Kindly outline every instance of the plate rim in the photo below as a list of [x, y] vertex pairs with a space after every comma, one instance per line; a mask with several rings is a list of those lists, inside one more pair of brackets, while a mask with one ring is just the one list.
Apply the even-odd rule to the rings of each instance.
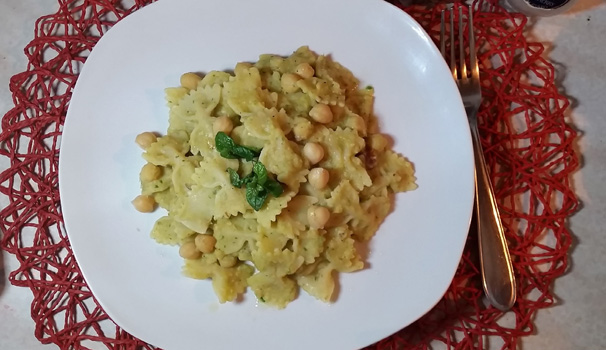
[[[152, 9], [161, 4], [168, 3], [168, 0], [162, 0], [148, 5], [132, 14], [114, 25], [107, 33], [100, 38], [99, 42], [108, 37], [107, 34], [113, 31], [134, 16], [141, 16], [145, 15]], [[358, 2], [373, 2], [379, 6], [386, 6], [391, 7], [391, 11], [398, 11], [399, 15], [407, 16], [407, 20], [417, 27], [415, 29], [420, 31], [430, 40], [429, 36], [418, 22], [404, 11], [389, 3], [379, 0], [362, 0]], [[65, 163], [62, 161], [64, 152], [60, 152], [59, 159], [59, 189], [62, 199], [65, 186], [62, 186], [64, 176], [61, 175], [68, 171], [64, 169]], [[86, 273], [82, 267], [77, 249], [72, 246], [73, 253], [80, 267], [82, 275], [86, 281], [92, 293], [94, 288], [91, 287]], [[62, 142], [66, 131], [69, 130], [69, 121], [74, 118], [71, 114], [72, 108], [68, 109], [62, 135]], [[112, 308], [108, 308], [103, 299], [96, 299], [107, 314], [114, 320], [117, 320], [114, 316]], [[63, 217], [67, 235], [71, 242], [72, 234], [70, 234], [69, 224], [65, 218], [64, 202], [62, 200], [61, 204]], [[473, 201], [469, 200], [469, 216], [466, 220], [468, 221], [468, 226], [471, 219], [471, 214], [473, 206]], [[468, 141], [470, 152], [466, 155], [470, 158], [473, 157], [471, 146], [471, 137], [468, 133], [469, 138]], [[76, 97], [79, 90], [77, 82], [72, 95], [72, 102], [75, 95]], [[465, 240], [462, 240], [460, 251], [457, 255], [460, 257], [463, 251]], [[435, 303], [427, 308], [428, 311], [435, 306], [442, 298], [438, 298]], [[451, 281], [458, 267], [455, 265], [449, 281]], [[86, 63], [80, 73], [81, 77], [85, 73], [87, 69]], [[97, 46], [96, 44], [88, 57], [95, 55], [95, 49]], [[459, 113], [464, 113], [464, 109], [461, 101]], [[442, 296], [449, 286], [449, 282], [440, 294]], [[132, 334], [137, 333], [132, 331], [121, 325], [125, 330]], [[402, 327], [389, 332], [386, 336], [389, 336]], [[434, 50], [437, 52], [437, 48], [433, 42], [431, 42]], [[422, 316], [423, 312], [415, 318], [415, 320]], [[188, 0], [179, 0], [185, 4]], [[210, 2], [215, 0], [204, 0]], [[443, 66], [447, 67], [445, 61]], [[175, 1], [173, 3], [179, 3], [179, 1]], [[362, 345], [366, 346], [372, 343]], [[381, 340], [377, 338], [375, 341]], [[116, 323], [120, 323], [118, 320]]]

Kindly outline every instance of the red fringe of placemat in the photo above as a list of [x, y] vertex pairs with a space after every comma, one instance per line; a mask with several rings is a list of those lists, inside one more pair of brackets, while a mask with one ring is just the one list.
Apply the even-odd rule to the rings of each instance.
[[[495, 188], [514, 264], [518, 287], [517, 302], [512, 311], [505, 313], [487, 305], [484, 300], [477, 260], [476, 235], [470, 235], [459, 268], [449, 289], [435, 308], [413, 324], [366, 349], [432, 349], [436, 346], [450, 350], [483, 349], [488, 342], [503, 349], [515, 349], [520, 338], [534, 332], [533, 317], [538, 310], [556, 302], [550, 290], [554, 279], [566, 272], [571, 235], [567, 228], [567, 220], [576, 210], [578, 202], [572, 188], [571, 175], [578, 165], [578, 158], [574, 151], [575, 131], [565, 120], [569, 101], [557, 91], [553, 66], [543, 57], [544, 45], [527, 41], [524, 35], [526, 17], [506, 12], [493, 1], [476, 1], [475, 23], [483, 87], [483, 103], [479, 115], [485, 153]], [[0, 174], [0, 192], [9, 197], [9, 205], [0, 212], [0, 223], [3, 229], [2, 247], [18, 259], [20, 267], [8, 275], [12, 285], [30, 288], [33, 295], [31, 313], [36, 325], [35, 336], [43, 343], [54, 343], [61, 349], [85, 349], [102, 344], [112, 350], [155, 349], [115, 326], [94, 299], [81, 274], [63, 228], [58, 187], [58, 159], [61, 130], [78, 73], [88, 54], [100, 37], [115, 23], [152, 1], [135, 0], [127, 7], [121, 1], [85, 0], [59, 0], [59, 9], [56, 14], [41, 17], [36, 23], [35, 37], [25, 49], [29, 64], [26, 71], [11, 78], [10, 86], [15, 106], [2, 119], [0, 154], [11, 159], [11, 167]], [[443, 4], [430, 9], [420, 6], [403, 8], [412, 16], [437, 40], [439, 36], [440, 10]]]

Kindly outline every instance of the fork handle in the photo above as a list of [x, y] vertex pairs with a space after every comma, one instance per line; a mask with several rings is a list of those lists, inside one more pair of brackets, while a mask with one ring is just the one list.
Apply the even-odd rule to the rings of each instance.
[[475, 211], [477, 218], [477, 227], [479, 243], [480, 260], [484, 291], [490, 303], [499, 310], [506, 311], [512, 307], [516, 299], [516, 286], [513, 268], [491, 181], [489, 177], [476, 123], [470, 123], [474, 150], [476, 190], [476, 206]]

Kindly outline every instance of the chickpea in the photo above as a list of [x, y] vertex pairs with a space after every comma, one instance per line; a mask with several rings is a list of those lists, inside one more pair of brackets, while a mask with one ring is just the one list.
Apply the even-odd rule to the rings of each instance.
[[387, 146], [388, 145], [388, 141], [386, 137], [384, 135], [380, 134], [374, 134], [369, 137], [368, 141], [370, 146], [373, 150], [379, 151], [379, 152], [384, 150]]
[[312, 206], [308, 209], [307, 216], [309, 225], [313, 228], [323, 228], [326, 224], [330, 218], [330, 213], [328, 209], [324, 207], [318, 206]]
[[310, 117], [316, 121], [320, 123], [325, 124], [330, 123], [333, 119], [333, 115], [332, 111], [328, 105], [324, 104], [317, 104], [313, 107], [312, 107], [309, 113]]
[[157, 166], [151, 163], [146, 163], [142, 168], [140, 174], [140, 180], [148, 182], [153, 181], [159, 179], [162, 175], [163, 171], [163, 167]]
[[281, 86], [284, 92], [288, 93], [292, 93], [296, 92], [299, 88], [296, 83], [302, 78], [299, 75], [290, 73], [286, 73], [282, 75], [281, 80]]
[[303, 155], [309, 160], [311, 164], [315, 164], [320, 162], [324, 157], [325, 152], [323, 148], [320, 144], [312, 142], [308, 142], [304, 147], [303, 150]]
[[293, 132], [294, 138], [298, 141], [302, 141], [307, 139], [312, 135], [314, 128], [312, 124], [308, 121], [306, 119], [306, 122], [301, 122], [296, 124], [293, 128]]
[[351, 125], [351, 127], [361, 133], [366, 133], [366, 123], [364, 119], [360, 116], [357, 116], [353, 117], [349, 124]]
[[154, 133], [150, 132], [144, 132], [136, 136], [135, 141], [142, 149], [146, 149], [153, 143], [157, 141], [157, 137]]
[[181, 86], [190, 90], [194, 90], [196, 89], [198, 84], [202, 79], [200, 76], [195, 73], [184, 73], [180, 78], [180, 82]]
[[215, 134], [219, 132], [223, 132], [227, 134], [230, 134], [233, 129], [233, 123], [229, 117], [227, 116], [222, 116], [217, 118], [216, 118], [213, 124], [213, 129]]
[[203, 253], [212, 253], [215, 249], [216, 240], [212, 235], [206, 234], [198, 234], [194, 240], [196, 248]]
[[300, 63], [296, 68], [295, 72], [304, 79], [307, 79], [313, 77], [315, 72], [313, 67], [310, 64], [306, 63]]
[[231, 255], [227, 255], [218, 260], [221, 267], [227, 268], [235, 266], [237, 262], [237, 258]]
[[311, 185], [315, 188], [320, 190], [321, 189], [325, 188], [328, 183], [329, 179], [329, 173], [326, 169], [319, 167], [317, 168], [312, 169], [308, 175], [308, 180]]
[[131, 202], [136, 210], [140, 212], [146, 213], [153, 212], [155, 208], [156, 204], [155, 200], [152, 196], [144, 195], [139, 195]]
[[201, 258], [202, 254], [197, 248], [194, 242], [189, 241], [182, 244], [179, 249], [179, 254], [182, 258], [187, 259], [196, 259]]

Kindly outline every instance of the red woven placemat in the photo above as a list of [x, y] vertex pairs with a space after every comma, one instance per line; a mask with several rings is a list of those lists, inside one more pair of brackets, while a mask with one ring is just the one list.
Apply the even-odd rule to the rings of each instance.
[[[567, 99], [557, 91], [553, 66], [543, 58], [544, 45], [530, 42], [524, 37], [525, 17], [508, 13], [491, 1], [476, 1], [476, 35], [479, 46], [484, 98], [479, 116], [484, 148], [495, 186], [518, 281], [518, 301], [512, 311], [504, 313], [484, 304], [477, 259], [476, 236], [471, 234], [455, 277], [444, 297], [433, 310], [412, 325], [367, 349], [431, 349], [431, 344], [448, 349], [484, 349], [488, 339], [494, 348], [515, 349], [520, 338], [534, 332], [533, 317], [538, 310], [552, 305], [555, 301], [550, 289], [552, 282], [566, 271], [571, 237], [565, 222], [576, 210], [578, 202], [573, 192], [570, 178], [579, 163], [572, 146], [577, 133], [566, 122]], [[0, 223], [3, 229], [2, 248], [15, 255], [21, 266], [8, 276], [13, 285], [29, 288], [33, 294], [31, 312], [35, 325], [35, 336], [43, 343], [55, 343], [62, 349], [83, 349], [105, 347], [109, 349], [154, 349], [115, 326], [94, 299], [80, 272], [63, 229], [58, 188], [58, 160], [61, 131], [73, 88], [82, 64], [100, 36], [119, 20], [151, 2], [142, 0], [129, 1], [87, 0], [59, 0], [59, 10], [54, 14], [42, 17], [36, 22], [35, 37], [25, 49], [29, 64], [26, 71], [11, 78], [10, 86], [15, 106], [2, 119], [0, 154], [10, 158], [11, 166], [0, 174], [0, 191], [9, 198], [9, 205], [0, 212]], [[404, 8], [437, 40], [439, 35], [440, 5], [431, 9], [420, 7]]]

